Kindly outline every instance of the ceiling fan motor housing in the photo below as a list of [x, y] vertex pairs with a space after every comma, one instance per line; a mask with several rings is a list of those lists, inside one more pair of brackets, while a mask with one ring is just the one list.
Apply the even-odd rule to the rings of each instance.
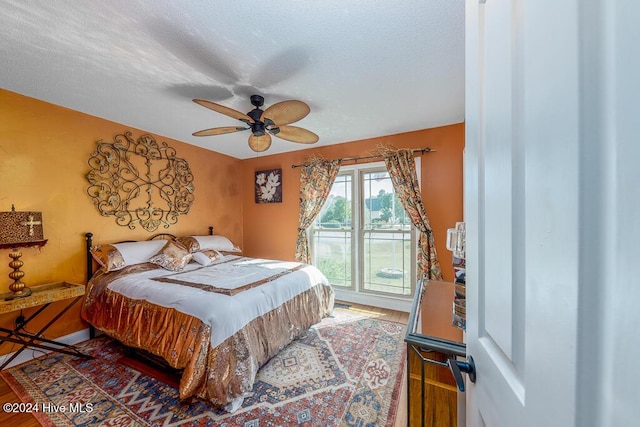
[[251, 95], [250, 98], [251, 104], [255, 106], [256, 107], [260, 107], [264, 105], [264, 99], [262, 96], [258, 95]]
[[254, 136], [263, 136], [266, 132], [264, 123], [258, 120], [251, 124], [251, 130]]
[[[262, 105], [263, 99], [260, 95], [252, 95], [251, 98], [252, 103], [257, 107], [246, 114], [254, 121], [250, 124], [252, 133], [256, 136], [261, 136], [265, 134], [265, 123], [261, 119], [263, 112], [259, 107]], [[257, 100], [254, 98], [261, 98], [257, 101], [260, 101], [259, 104], [255, 102]]]

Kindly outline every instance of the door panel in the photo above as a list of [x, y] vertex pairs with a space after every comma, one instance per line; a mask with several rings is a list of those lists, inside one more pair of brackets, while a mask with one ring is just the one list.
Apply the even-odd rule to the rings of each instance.
[[468, 13], [467, 31], [475, 32], [471, 61], [467, 60], [467, 140], [465, 164], [465, 220], [467, 224], [467, 280], [473, 284], [468, 287], [468, 314], [473, 320], [473, 324], [468, 323], [468, 353], [474, 357], [478, 372], [478, 382], [469, 389], [467, 405], [467, 425], [517, 425], [524, 411], [525, 395], [523, 356], [524, 352], [524, 264], [520, 261], [524, 258], [523, 232], [524, 212], [523, 207], [524, 173], [519, 124], [517, 61], [515, 47], [514, 8], [510, 1], [496, 0], [485, 3], [471, 2], [472, 13]]
[[640, 374], [626, 362], [638, 359], [637, 326], [639, 322], [637, 273], [640, 197], [638, 160], [640, 125], [638, 116], [640, 49], [638, 42], [640, 7], [639, 1], [466, 0], [466, 105], [465, 190], [467, 317], [467, 350], [476, 359], [476, 383], [467, 382], [467, 427], [540, 426], [585, 427], [637, 425], [637, 390]]
[[[480, 137], [483, 142], [485, 163], [482, 172], [482, 211], [480, 215], [484, 217], [482, 248], [484, 255], [484, 269], [479, 283], [484, 303], [479, 334], [488, 340], [510, 360], [512, 353], [512, 271], [511, 267], [512, 227], [512, 193], [513, 189], [512, 170], [512, 92], [511, 87], [512, 71], [509, 5], [506, 4], [489, 13], [482, 13], [480, 25], [484, 30], [484, 48], [481, 54], [481, 73], [486, 77], [480, 91], [483, 114]], [[494, 4], [483, 7], [494, 9]]]
[[553, 3], [544, 1], [472, 0], [467, 2], [467, 68], [465, 188], [465, 220], [467, 224], [467, 349], [476, 362], [477, 382], [469, 385], [467, 400], [467, 426], [575, 425], [575, 364], [577, 331], [579, 211], [579, 131], [578, 108], [576, 3], [550, 7]]

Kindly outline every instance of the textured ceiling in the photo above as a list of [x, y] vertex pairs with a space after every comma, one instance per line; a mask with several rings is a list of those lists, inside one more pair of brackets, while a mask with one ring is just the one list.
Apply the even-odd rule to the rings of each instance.
[[[356, 0], [184, 1], [166, 0], [42, 1], [0, 0], [0, 87], [15, 92], [240, 158], [256, 157], [247, 145], [248, 131], [209, 137], [192, 137], [194, 131], [220, 126], [234, 126], [242, 123], [193, 103], [191, 98], [204, 98], [246, 113], [252, 109], [248, 96], [259, 93], [265, 97], [265, 107], [286, 99], [300, 99], [311, 106], [311, 114], [295, 124], [319, 134], [321, 146], [462, 122], [464, 118], [464, 0], [406, 0], [390, 1]], [[310, 147], [275, 138], [266, 155]]]

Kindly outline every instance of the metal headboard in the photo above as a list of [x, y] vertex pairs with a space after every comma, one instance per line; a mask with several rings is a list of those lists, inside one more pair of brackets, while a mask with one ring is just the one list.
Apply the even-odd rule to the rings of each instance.
[[[91, 253], [91, 249], [93, 246], [93, 233], [87, 232], [85, 235], [86, 241], [86, 245], [85, 249], [86, 251], [87, 273], [87, 282], [93, 276], [94, 272], [94, 261]], [[146, 240], [172, 240], [177, 237], [169, 233], [160, 233], [152, 236]], [[114, 243], [120, 243], [135, 242], [135, 240], [122, 240]]]
[[[85, 233], [86, 245], [85, 249], [86, 253], [87, 271], [87, 283], [94, 273], [94, 261], [91, 253], [91, 249], [93, 245], [93, 233], [88, 232]], [[158, 233], [148, 238], [147, 240], [171, 240], [176, 239], [176, 236], [170, 233]], [[214, 226], [208, 227], [209, 231], [209, 235], [213, 235]], [[115, 242], [118, 243], [133, 242], [136, 240], [128, 240], [124, 241]]]

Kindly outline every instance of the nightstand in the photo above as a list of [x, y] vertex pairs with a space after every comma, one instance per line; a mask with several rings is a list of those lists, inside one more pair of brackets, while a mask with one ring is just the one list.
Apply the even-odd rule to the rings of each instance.
[[407, 346], [408, 401], [409, 426], [442, 427], [454, 427], [458, 425], [457, 414], [457, 404], [459, 387], [449, 367], [450, 361], [466, 355], [466, 347], [463, 342], [463, 331], [452, 324], [452, 309], [454, 290], [454, 283], [432, 280], [424, 281], [420, 280], [418, 284], [407, 328], [405, 339]]
[[[39, 306], [38, 310], [25, 319], [23, 323], [12, 330], [0, 327], [0, 332], [4, 333], [4, 336], [0, 335], [0, 344], [7, 342], [17, 343], [22, 345], [15, 353], [0, 366], [1, 371], [22, 352], [29, 347], [67, 354], [82, 357], [90, 357], [80, 352], [73, 346], [43, 337], [44, 332], [50, 327], [65, 313], [82, 298], [85, 292], [85, 286], [66, 282], [57, 282], [48, 284], [38, 285], [30, 287], [32, 294], [28, 297], [6, 300], [4, 298], [11, 297], [11, 293], [0, 294], [0, 314], [5, 314], [28, 308]], [[51, 303], [71, 299], [67, 305], [56, 313], [52, 319], [35, 334], [29, 333], [24, 330], [28, 323], [41, 314]]]

